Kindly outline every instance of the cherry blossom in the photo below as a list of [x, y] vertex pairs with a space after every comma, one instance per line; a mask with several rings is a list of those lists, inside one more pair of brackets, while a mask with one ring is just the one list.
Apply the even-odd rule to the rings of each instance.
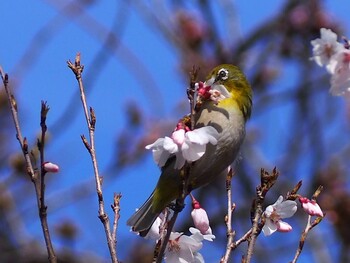
[[299, 197], [299, 200], [305, 212], [312, 216], [316, 216], [323, 217], [324, 215], [320, 207], [315, 200], [309, 200], [308, 198], [304, 197]]
[[316, 39], [310, 42], [313, 46], [313, 52], [314, 56], [311, 58], [320, 66], [325, 66], [327, 70], [331, 75], [331, 84], [330, 93], [335, 96], [341, 95], [345, 95], [345, 93], [350, 91], [350, 51], [348, 48], [348, 43], [344, 44], [337, 42], [337, 36], [334, 32], [329, 29], [321, 28], [320, 32], [321, 38]]
[[273, 205], [269, 205], [266, 209], [264, 213], [265, 219], [265, 224], [262, 230], [265, 236], [268, 236], [272, 234], [276, 231], [283, 232], [288, 232], [292, 230], [292, 227], [287, 223], [280, 219], [288, 218], [294, 215], [297, 210], [297, 202], [290, 200], [283, 201], [283, 197], [281, 195]]
[[176, 155], [176, 159], [175, 168], [180, 170], [184, 165], [186, 161], [190, 162], [194, 162], [204, 155], [206, 148], [206, 144], [210, 143], [216, 146], [218, 135], [219, 135], [216, 129], [210, 126], [206, 126], [191, 131], [184, 128], [179, 128], [173, 132], [171, 137], [166, 137], [157, 139], [154, 143], [146, 146], [146, 149], [152, 149], [153, 157], [156, 163], [161, 167], [163, 167], [170, 156], [174, 154]]
[[169, 263], [173, 263], [200, 262], [204, 262], [203, 257], [198, 252], [203, 246], [202, 242], [195, 239], [190, 236], [184, 235], [178, 232], [171, 232], [167, 247], [165, 253], [165, 262]]
[[44, 163], [43, 164], [43, 169], [47, 172], [55, 173], [59, 172], [59, 167], [58, 165], [51, 162], [46, 162]]
[[344, 48], [342, 51], [337, 53], [330, 64], [330, 67], [333, 72], [333, 74], [331, 80], [331, 87], [330, 91], [332, 95], [343, 95], [345, 92], [350, 90], [350, 50]]
[[205, 210], [201, 207], [199, 202], [192, 196], [192, 206], [193, 210], [192, 210], [191, 214], [194, 224], [195, 227], [199, 230], [201, 234], [212, 234], [212, 232], [209, 223], [209, 219], [207, 214]]
[[160, 237], [160, 227], [163, 220], [161, 216], [158, 216], [156, 220], [155, 220], [147, 234], [144, 238], [147, 239], [151, 239], [158, 240]]
[[316, 39], [311, 41], [311, 43], [313, 47], [313, 52], [314, 56], [311, 58], [320, 66], [326, 66], [327, 70], [331, 73], [333, 73], [331, 69], [330, 67], [329, 69], [329, 64], [334, 55], [338, 53], [340, 50], [344, 49], [344, 46], [338, 42], [337, 41], [337, 34], [333, 32], [333, 31], [329, 29], [321, 28], [320, 31], [321, 38]]
[[213, 80], [208, 80], [208, 81], [204, 83], [202, 82], [196, 83], [196, 88], [198, 96], [197, 101], [201, 103], [202, 102], [206, 100], [210, 100], [215, 102], [216, 103], [226, 98], [232, 97], [231, 96], [231, 95], [225, 87], [224, 85], [220, 85], [214, 84]]

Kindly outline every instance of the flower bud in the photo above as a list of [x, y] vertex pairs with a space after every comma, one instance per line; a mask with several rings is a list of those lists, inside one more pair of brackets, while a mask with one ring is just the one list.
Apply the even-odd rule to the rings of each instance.
[[43, 164], [43, 168], [46, 172], [57, 173], [59, 171], [59, 167], [58, 165], [51, 162], [46, 162]]
[[305, 212], [312, 216], [316, 216], [323, 217], [324, 215], [320, 207], [315, 200], [309, 200], [308, 198], [304, 197], [299, 197], [299, 200]]
[[195, 226], [203, 235], [206, 234], [211, 234], [211, 229], [209, 225], [209, 219], [207, 214], [205, 210], [202, 208], [201, 207], [198, 201], [192, 197], [192, 205], [193, 209], [191, 213], [192, 218]]

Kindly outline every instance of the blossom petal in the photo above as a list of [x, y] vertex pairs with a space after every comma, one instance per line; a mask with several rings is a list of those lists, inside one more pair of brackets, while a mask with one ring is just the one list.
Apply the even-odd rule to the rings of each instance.
[[177, 152], [176, 155], [176, 160], [174, 168], [177, 169], [181, 169], [184, 165], [186, 161], [181, 152]]
[[168, 151], [168, 152], [172, 154], [172, 153], [176, 153], [178, 150], [178, 145], [173, 141], [174, 140], [168, 137], [165, 137], [164, 140], [163, 145], [164, 149]]
[[203, 208], [196, 208], [191, 211], [191, 214], [195, 227], [204, 235], [209, 228], [209, 220], [208, 216], [206, 212]]
[[207, 126], [187, 132], [185, 136], [190, 142], [203, 145], [209, 143], [209, 142], [215, 145], [219, 136], [219, 134], [215, 128], [211, 126]]
[[196, 241], [200, 242], [204, 240], [211, 241], [212, 241], [216, 238], [215, 235], [211, 234], [211, 230], [210, 228], [210, 233], [206, 234], [202, 234], [200, 230], [196, 228], [192, 227], [190, 227], [189, 230], [192, 234], [191, 237], [195, 239]]
[[277, 222], [277, 231], [282, 232], [288, 232], [292, 231], [292, 226], [288, 224], [288, 223], [281, 220]]
[[179, 145], [180, 145], [184, 142], [185, 138], [185, 131], [184, 129], [180, 129], [175, 131], [172, 133], [172, 138], [175, 143]]
[[294, 201], [290, 200], [286, 200], [276, 207], [276, 213], [282, 218], [288, 218], [294, 215], [297, 210], [297, 203]]
[[145, 237], [143, 238], [147, 239], [151, 239], [158, 240], [160, 237], [160, 226], [162, 222], [162, 218], [158, 217], [157, 218], [152, 225], [149, 231]]
[[267, 218], [265, 222], [265, 225], [264, 225], [262, 230], [265, 236], [268, 236], [272, 234], [277, 231], [277, 225], [271, 220]]
[[192, 144], [184, 143], [182, 146], [182, 152], [183, 156], [187, 161], [192, 162], [197, 160], [204, 155], [206, 147], [206, 145], [202, 145], [193, 143]]

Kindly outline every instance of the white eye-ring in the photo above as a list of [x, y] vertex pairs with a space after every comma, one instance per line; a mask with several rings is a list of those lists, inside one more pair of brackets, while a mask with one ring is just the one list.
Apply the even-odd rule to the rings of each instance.
[[223, 80], [227, 80], [228, 78], [228, 73], [229, 73], [227, 69], [223, 68], [219, 70], [218, 73], [218, 79]]

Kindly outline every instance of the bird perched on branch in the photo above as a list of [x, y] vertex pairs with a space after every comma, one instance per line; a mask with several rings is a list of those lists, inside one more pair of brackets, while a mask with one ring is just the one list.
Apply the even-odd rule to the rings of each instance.
[[[194, 127], [190, 127], [189, 117], [181, 119], [171, 137], [160, 138], [154, 143], [145, 147], [152, 150], [154, 158], [161, 168], [161, 174], [155, 189], [146, 201], [129, 219], [127, 223], [135, 232], [139, 232], [141, 236], [145, 236], [160, 213], [176, 199], [188, 194], [193, 190], [209, 183], [228, 171], [227, 169], [235, 160], [245, 136], [245, 125], [251, 114], [252, 102], [252, 90], [245, 76], [238, 67], [228, 64], [223, 64], [214, 68], [209, 74], [205, 82], [197, 84], [196, 95], [196, 104], [194, 116]], [[185, 189], [183, 189], [183, 180], [186, 176]], [[189, 175], [184, 176], [187, 170]]]

